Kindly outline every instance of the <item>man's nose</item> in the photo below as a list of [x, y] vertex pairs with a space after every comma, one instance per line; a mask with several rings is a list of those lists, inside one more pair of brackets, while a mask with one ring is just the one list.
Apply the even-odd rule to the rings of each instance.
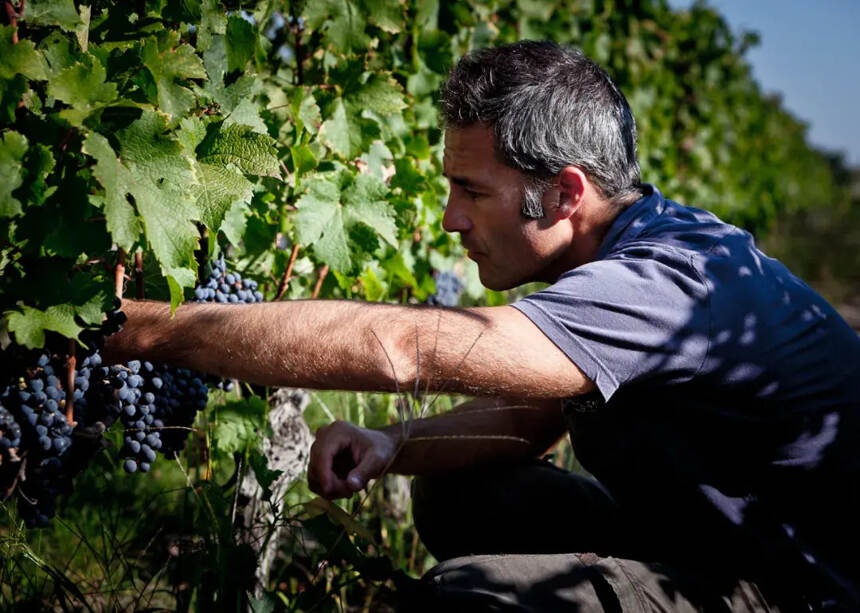
[[468, 232], [472, 227], [472, 223], [460, 204], [457, 199], [453, 197], [449, 197], [443, 216], [442, 225], [445, 231], [450, 232]]

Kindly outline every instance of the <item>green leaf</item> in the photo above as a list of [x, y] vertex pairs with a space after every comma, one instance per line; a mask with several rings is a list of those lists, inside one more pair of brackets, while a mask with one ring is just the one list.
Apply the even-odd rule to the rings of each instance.
[[197, 174], [200, 184], [197, 205], [201, 212], [201, 219], [206, 226], [214, 232], [218, 231], [228, 210], [237, 202], [250, 203], [253, 195], [253, 185], [240, 172], [228, 167], [202, 163], [197, 166]]
[[176, 31], [161, 32], [157, 38], [148, 38], [144, 44], [141, 55], [143, 63], [152, 75], [157, 89], [157, 102], [162, 111], [174, 116], [183, 116], [195, 105], [195, 96], [189, 89], [177, 83], [180, 79], [205, 79], [207, 75], [201, 60], [192, 47], [184, 43], [180, 44], [180, 34]]
[[297, 235], [300, 242], [306, 245], [312, 245], [316, 256], [337, 271], [347, 271], [352, 267], [341, 208], [339, 187], [326, 178], [318, 177], [309, 182], [307, 193], [300, 198], [296, 205], [298, 210], [295, 220]]
[[387, 293], [387, 289], [380, 280], [376, 271], [372, 266], [368, 265], [359, 277], [364, 291], [364, 298], [369, 301], [373, 302], [382, 300]]
[[18, 105], [27, 89], [27, 80], [21, 75], [15, 75], [12, 79], [8, 80], [4, 79], [0, 79], [0, 124], [6, 123], [11, 124], [15, 122], [15, 112]]
[[23, 165], [25, 172], [25, 178], [22, 196], [29, 205], [36, 206], [43, 204], [48, 197], [57, 189], [56, 185], [48, 185], [45, 180], [55, 167], [55, 161], [51, 149], [44, 145], [38, 144], [29, 149], [23, 160]]
[[363, 136], [360, 124], [356, 121], [349, 118], [346, 107], [342, 99], [336, 99], [333, 104], [333, 110], [328, 120], [323, 123], [320, 132], [320, 138], [324, 144], [343, 157], [349, 159], [360, 153], [363, 140]]
[[305, 145], [289, 147], [294, 170], [297, 175], [301, 175], [311, 171], [317, 166], [317, 159], [310, 147]]
[[243, 234], [246, 228], [246, 219], [250, 212], [249, 206], [245, 202], [239, 201], [235, 201], [227, 212], [220, 226], [220, 230], [231, 244], [235, 245], [239, 245], [242, 240]]
[[351, 220], [362, 222], [370, 227], [385, 240], [395, 248], [399, 246], [396, 235], [395, 213], [394, 209], [385, 199], [388, 193], [388, 189], [384, 182], [372, 175], [361, 174], [356, 177], [356, 181], [343, 192], [343, 201], [347, 208], [346, 210]]
[[8, 330], [15, 335], [17, 343], [29, 348], [40, 348], [44, 346], [45, 340], [45, 331], [55, 331], [69, 338], [75, 338], [84, 329], [74, 322], [75, 310], [72, 305], [65, 304], [48, 307], [45, 311], [22, 305], [18, 307], [21, 311], [8, 311], [4, 313], [8, 318]]
[[322, 120], [320, 110], [312, 94], [301, 87], [295, 87], [290, 94], [290, 107], [293, 119], [297, 127], [297, 133], [301, 133], [302, 129], [306, 130], [311, 134], [317, 134]]
[[354, 51], [367, 50], [370, 44], [370, 39], [365, 32], [366, 28], [366, 21], [362, 9], [350, 0], [317, 0], [306, 4], [305, 15], [308, 21], [308, 25], [311, 29], [322, 28], [325, 42], [334, 46], [335, 50], [346, 53]]
[[131, 172], [120, 161], [105, 137], [96, 133], [89, 133], [83, 144], [82, 151], [96, 160], [96, 165], [93, 170], [94, 175], [106, 190], [104, 200], [96, 202], [104, 209], [108, 229], [114, 242], [125, 251], [130, 251], [141, 231], [140, 222], [134, 209], [128, 200], [128, 194], [132, 193], [134, 180]]
[[166, 135], [167, 116], [146, 111], [137, 121], [118, 133], [123, 161], [133, 178], [133, 182], [129, 182], [129, 191], [134, 197], [138, 212], [143, 220], [149, 242], [166, 275], [171, 275], [183, 287], [192, 287], [196, 278], [196, 261], [193, 255], [199, 239], [195, 221], [202, 219], [193, 195], [197, 184], [192, 160], [178, 139]]
[[0, 218], [16, 216], [22, 214], [22, 203], [16, 198], [12, 196], [12, 192], [22, 185], [25, 173], [22, 163], [28, 148], [27, 138], [17, 132], [5, 131], [0, 140]]
[[203, 15], [202, 10], [201, 0], [168, 0], [162, 12], [163, 17], [172, 21], [183, 22], [193, 24], [197, 24], [201, 19]]
[[247, 98], [241, 101], [226, 118], [224, 122], [224, 126], [235, 125], [242, 125], [250, 127], [255, 132], [261, 134], [267, 134], [267, 128], [259, 114], [260, 106], [251, 99]]
[[38, 48], [43, 54], [48, 63], [50, 72], [52, 76], [58, 74], [63, 70], [72, 66], [80, 59], [80, 54], [73, 47], [70, 38], [58, 31], [54, 31], [48, 36], [40, 42]]
[[398, 111], [406, 107], [399, 84], [389, 75], [377, 73], [373, 73], [367, 79], [357, 90], [347, 93], [345, 97], [348, 103], [354, 106], [358, 113], [365, 108], [384, 116]]
[[214, 99], [224, 111], [231, 112], [244, 102], [247, 102], [255, 97], [262, 89], [262, 83], [259, 77], [254, 74], [245, 74], [240, 77], [230, 85], [226, 87], [212, 83], [207, 84], [211, 89], [211, 93]]
[[206, 126], [199, 118], [192, 116], [184, 118], [180, 122], [180, 126], [176, 133], [177, 137], [185, 149], [189, 153], [194, 152], [206, 136]]
[[45, 26], [58, 26], [65, 31], [73, 32], [83, 23], [75, 7], [73, 0], [28, 0], [24, 6], [23, 20], [32, 25]]
[[271, 486], [284, 471], [278, 470], [273, 470], [268, 467], [266, 456], [261, 453], [255, 451], [250, 454], [249, 458], [249, 462], [258, 483], [262, 487], [264, 500], [270, 500], [272, 496]]
[[394, 0], [363, 0], [364, 11], [368, 16], [369, 21], [384, 31], [393, 34], [400, 32], [402, 28], [404, 20], [404, 7], [401, 2]]
[[211, 47], [213, 40], [213, 35], [222, 35], [226, 33], [227, 18], [218, 0], [203, 0], [201, 9], [202, 13], [198, 27], [197, 42], [197, 48], [201, 51], [206, 51]]
[[85, 119], [94, 109], [114, 101], [118, 95], [115, 83], [106, 83], [106, 70], [99, 61], [93, 57], [88, 55], [83, 62], [77, 62], [63, 70], [48, 82], [48, 94], [72, 106], [72, 108], [61, 111], [60, 116], [68, 121], [71, 125], [80, 127]]
[[280, 166], [274, 140], [267, 135], [254, 132], [250, 127], [236, 124], [223, 126], [219, 129], [214, 129], [201, 144], [198, 152], [199, 160], [208, 164], [219, 165], [233, 164], [247, 174], [280, 178]]
[[257, 35], [254, 26], [240, 16], [232, 15], [228, 19], [226, 31], [226, 44], [228, 73], [237, 70], [244, 70], [247, 63], [254, 55]]
[[252, 396], [238, 401], [229, 401], [218, 410], [213, 436], [220, 450], [226, 453], [233, 453], [249, 449], [258, 449], [261, 440], [260, 432], [265, 430], [266, 402], [258, 396]]
[[17, 74], [21, 74], [32, 80], [42, 80], [47, 79], [48, 67], [42, 54], [36, 50], [34, 43], [29, 40], [20, 40], [17, 44], [13, 44], [13, 36], [15, 29], [10, 26], [0, 25], [0, 69], [0, 79], [10, 79]]

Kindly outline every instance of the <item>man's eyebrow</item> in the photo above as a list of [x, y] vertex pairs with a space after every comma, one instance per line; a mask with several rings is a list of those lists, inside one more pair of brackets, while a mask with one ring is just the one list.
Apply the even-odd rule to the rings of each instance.
[[486, 186], [479, 182], [477, 182], [466, 177], [458, 176], [451, 176], [446, 172], [443, 171], [443, 176], [453, 183], [463, 187], [470, 187], [482, 189], [486, 189]]

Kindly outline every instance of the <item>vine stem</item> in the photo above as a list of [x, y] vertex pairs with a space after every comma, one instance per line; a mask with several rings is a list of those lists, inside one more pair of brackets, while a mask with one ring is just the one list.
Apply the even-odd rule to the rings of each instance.
[[312, 294], [310, 299], [316, 299], [320, 292], [323, 282], [329, 271], [329, 267], [326, 263], [320, 270], [319, 276], [318, 278]]
[[117, 253], [117, 261], [114, 269], [115, 291], [116, 298], [122, 299], [124, 291], [125, 267], [126, 253], [120, 248]]
[[19, 16], [23, 13], [24, 4], [23, 0], [19, 6], [18, 12], [14, 7], [11, 0], [5, 0], [4, 4], [10, 26], [13, 28], [13, 33], [12, 40], [13, 44], [17, 44], [19, 42], [17, 21]]
[[66, 390], [66, 418], [70, 426], [75, 427], [77, 423], [74, 418], [74, 400], [75, 380], [76, 358], [76, 342], [70, 338], [69, 343], [68, 358], [66, 364], [67, 385]]
[[282, 298], [290, 281], [294, 264], [296, 260], [300, 245], [297, 242], [293, 247], [287, 268], [279, 284], [276, 296], [274, 300], [276, 301]]
[[140, 300], [145, 299], [145, 293], [143, 271], [142, 251], [138, 250], [135, 254], [135, 274], [136, 294], [136, 298]]

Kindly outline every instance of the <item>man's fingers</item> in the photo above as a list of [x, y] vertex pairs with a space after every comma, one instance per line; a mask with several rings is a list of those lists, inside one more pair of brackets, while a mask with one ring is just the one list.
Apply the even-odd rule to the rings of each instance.
[[374, 448], [368, 448], [359, 463], [354, 469], [350, 471], [346, 478], [346, 483], [354, 492], [363, 489], [370, 479], [380, 476], [385, 467], [385, 461]]

